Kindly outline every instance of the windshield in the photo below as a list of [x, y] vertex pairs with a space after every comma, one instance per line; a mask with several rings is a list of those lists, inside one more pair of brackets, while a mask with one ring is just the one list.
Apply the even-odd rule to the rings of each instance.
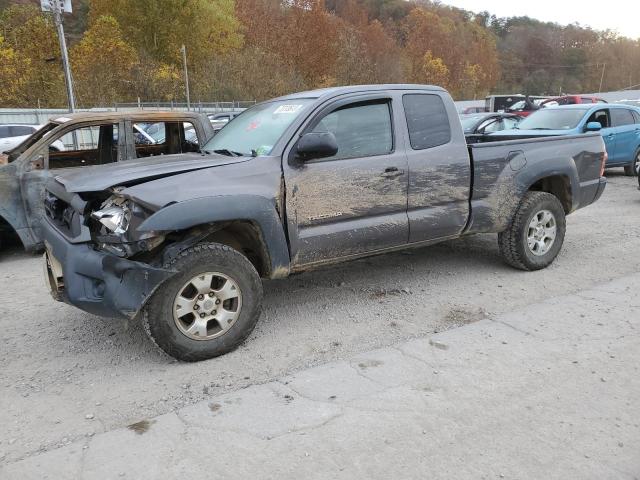
[[463, 128], [466, 131], [470, 130], [481, 120], [487, 116], [485, 115], [462, 115], [460, 117]]
[[519, 101], [513, 104], [509, 107], [509, 110], [519, 110], [524, 108], [525, 106], [525, 101], [523, 100], [521, 101]]
[[523, 130], [567, 130], [575, 128], [579, 123], [588, 109], [564, 109], [557, 108], [551, 109], [539, 110], [525, 119], [518, 125], [518, 129]]
[[277, 142], [287, 128], [299, 115], [308, 104], [312, 103], [314, 99], [292, 99], [265, 103], [257, 105], [245, 111], [233, 119], [222, 129], [203, 147], [203, 151], [230, 154], [255, 155], [269, 155]]

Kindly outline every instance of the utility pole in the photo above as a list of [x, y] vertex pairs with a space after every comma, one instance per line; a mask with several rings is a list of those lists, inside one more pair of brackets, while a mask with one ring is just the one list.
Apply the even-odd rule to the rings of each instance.
[[43, 11], [48, 11], [52, 12], [58, 36], [60, 46], [62, 62], [64, 71], [68, 100], [69, 110], [72, 114], [75, 110], [75, 100], [71, 73], [67, 49], [63, 26], [62, 13], [71, 13], [71, 4], [70, 0], [41, 0], [41, 7]]
[[603, 63], [601, 78], [600, 83], [599, 89], [598, 93], [600, 93], [602, 91], [602, 87], [605, 73], [606, 63]]
[[186, 52], [186, 46], [183, 44], [181, 48], [182, 55], [183, 59], [183, 63], [185, 83], [186, 98], [187, 106], [187, 110], [190, 110], [190, 98], [189, 83], [187, 63]]

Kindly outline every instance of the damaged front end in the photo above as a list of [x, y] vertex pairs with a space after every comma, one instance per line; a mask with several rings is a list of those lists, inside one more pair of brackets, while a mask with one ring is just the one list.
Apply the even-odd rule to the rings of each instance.
[[152, 251], [163, 243], [165, 239], [165, 235], [154, 232], [138, 232], [138, 228], [153, 212], [143, 207], [132, 200], [122, 196], [122, 187], [111, 188], [111, 195], [100, 205], [99, 209], [90, 212], [90, 223], [92, 238], [98, 247], [121, 258], [129, 258], [141, 253]]
[[45, 218], [43, 222], [43, 231], [46, 249], [45, 266], [53, 297], [57, 300], [69, 303], [91, 313], [102, 316], [122, 316], [128, 318], [134, 318], [156, 289], [176, 272], [164, 268], [152, 259], [156, 257], [155, 250], [164, 242], [165, 236], [154, 232], [137, 232], [137, 226], [153, 213], [149, 210], [122, 196], [120, 188], [113, 188], [105, 192], [82, 194], [68, 193], [60, 183], [52, 182], [45, 193]]

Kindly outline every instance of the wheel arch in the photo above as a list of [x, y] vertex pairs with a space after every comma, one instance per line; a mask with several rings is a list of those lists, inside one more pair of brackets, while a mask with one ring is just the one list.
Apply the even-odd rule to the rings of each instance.
[[15, 224], [10, 221], [7, 216], [0, 212], [0, 238], [7, 232], [11, 235], [19, 239], [24, 249], [32, 248], [34, 244], [29, 237], [25, 235], [24, 231], [15, 227]]
[[172, 204], [160, 210], [150, 217], [139, 227], [139, 231], [174, 231], [183, 232], [186, 238], [194, 231], [199, 231], [198, 241], [211, 241], [228, 245], [246, 255], [262, 276], [270, 278], [282, 278], [289, 274], [290, 261], [288, 245], [283, 226], [274, 201], [263, 197], [251, 195], [235, 195], [231, 196], [207, 197]]
[[533, 182], [526, 191], [539, 191], [552, 194], [557, 197], [563, 207], [565, 214], [569, 214], [573, 208], [573, 192], [570, 177], [565, 174], [555, 174], [540, 178]]

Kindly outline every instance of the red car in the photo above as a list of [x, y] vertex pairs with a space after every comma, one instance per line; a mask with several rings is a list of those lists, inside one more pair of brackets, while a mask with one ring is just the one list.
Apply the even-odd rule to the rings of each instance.
[[549, 99], [541, 103], [540, 105], [542, 108], [550, 106], [564, 105], [581, 104], [604, 103], [608, 103], [603, 99], [596, 97], [580, 95], [566, 95], [560, 97]]

